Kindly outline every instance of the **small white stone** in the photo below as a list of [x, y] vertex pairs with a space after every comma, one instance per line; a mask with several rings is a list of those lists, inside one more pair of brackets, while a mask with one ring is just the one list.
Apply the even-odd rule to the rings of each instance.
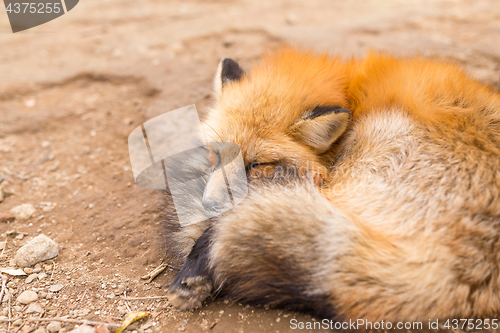
[[28, 284], [34, 281], [38, 276], [39, 275], [35, 273], [30, 275], [26, 278], [25, 283], [27, 283]]
[[37, 263], [56, 257], [59, 253], [59, 249], [57, 244], [52, 240], [43, 234], [41, 234], [30, 241], [19, 249], [16, 254], [15, 257], [16, 264], [21, 267], [31, 266]]
[[32, 313], [43, 313], [44, 311], [44, 309], [37, 303], [31, 303], [26, 311], [27, 314]]
[[55, 293], [53, 292], [58, 292], [64, 288], [64, 285], [60, 284], [55, 284], [57, 285], [53, 285], [49, 288], [49, 292]]
[[38, 298], [38, 296], [36, 292], [30, 290], [22, 292], [18, 297], [16, 301], [22, 304], [28, 304], [33, 302], [37, 300]]
[[36, 211], [35, 207], [31, 204], [22, 204], [11, 209], [11, 213], [15, 216], [16, 219], [21, 220], [25, 220], [30, 218]]
[[82, 325], [73, 330], [68, 332], [69, 333], [94, 333], [96, 332], [94, 328], [90, 326], [86, 325]]
[[54, 322], [50, 322], [47, 326], [47, 330], [52, 333], [54, 333], [58, 332], [61, 328], [61, 323], [57, 321], [52, 321]]

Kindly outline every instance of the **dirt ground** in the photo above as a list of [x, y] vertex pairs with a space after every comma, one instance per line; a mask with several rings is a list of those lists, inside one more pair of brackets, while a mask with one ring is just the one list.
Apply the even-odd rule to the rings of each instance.
[[[319, 51], [360, 56], [372, 49], [404, 54], [420, 54], [459, 62], [475, 77], [495, 87], [500, 87], [500, 1], [437, 0], [331, 1], [327, 0], [293, 1], [218, 0], [214, 1], [106, 0], [82, 0], [71, 12], [51, 22], [24, 32], [12, 34], [6, 12], [0, 8], [0, 175], [4, 178], [0, 186], [9, 194], [0, 205], [1, 214], [18, 205], [31, 202], [38, 209], [30, 219], [0, 223], [0, 241], [7, 241], [0, 258], [0, 267], [9, 267], [17, 249], [38, 234], [46, 234], [59, 244], [60, 256], [41, 265], [41, 272], [49, 271], [48, 277], [27, 284], [24, 277], [10, 277], [7, 289], [12, 296], [11, 303], [5, 298], [0, 310], [0, 331], [9, 330], [27, 332], [46, 325], [26, 321], [27, 317], [40, 316], [26, 313], [26, 307], [15, 302], [17, 297], [24, 289], [37, 291], [44, 318], [64, 316], [74, 319], [121, 322], [129, 306], [133, 310], [150, 311], [150, 317], [130, 326], [127, 332], [290, 332], [290, 319], [312, 321], [309, 316], [277, 310], [250, 307], [225, 301], [215, 301], [194, 312], [178, 312], [165, 299], [123, 300], [124, 290], [128, 297], [164, 296], [163, 288], [176, 274], [175, 263], [150, 284], [139, 278], [169, 258], [169, 245], [164, 241], [165, 230], [158, 218], [160, 195], [157, 191], [142, 189], [135, 185], [128, 156], [127, 138], [131, 131], [145, 121], [170, 110], [194, 103], [202, 113], [211, 101], [211, 81], [221, 57], [232, 57], [248, 68], [262, 53], [286, 42]], [[63, 290], [48, 296], [48, 287], [63, 283]], [[75, 324], [65, 324], [62, 330], [70, 331]]]

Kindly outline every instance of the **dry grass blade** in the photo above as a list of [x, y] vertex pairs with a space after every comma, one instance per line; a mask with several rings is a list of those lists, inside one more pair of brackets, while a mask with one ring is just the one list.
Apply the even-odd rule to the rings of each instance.
[[100, 325], [106, 325], [109, 327], [118, 328], [121, 326], [118, 324], [109, 323], [94, 321], [84, 320], [72, 319], [61, 317], [56, 317], [52, 318], [29, 318], [26, 320], [30, 322], [51, 321], [68, 322], [70, 323], [85, 324], [93, 326]]
[[163, 263], [152, 271], [146, 275], [145, 275], [140, 278], [144, 280], [146, 279], [150, 279], [146, 282], [148, 283], [152, 282], [152, 280], [162, 272], [163, 272], [168, 265], [167, 263]]

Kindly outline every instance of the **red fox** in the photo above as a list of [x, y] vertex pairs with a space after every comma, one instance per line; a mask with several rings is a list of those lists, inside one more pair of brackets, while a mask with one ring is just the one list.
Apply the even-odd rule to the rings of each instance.
[[[250, 176], [265, 170], [270, 181], [253, 186], [242, 203], [216, 219], [197, 226], [183, 267], [168, 287], [169, 301], [180, 309], [195, 309], [209, 296], [227, 296], [247, 303], [274, 306], [312, 313], [320, 318], [401, 321], [455, 318], [489, 317], [500, 313], [500, 95], [473, 79], [455, 65], [417, 57], [404, 58], [372, 53], [361, 59], [349, 60], [288, 48], [267, 55], [247, 75], [234, 60], [222, 59], [215, 80], [216, 102], [206, 121], [206, 128], [214, 139], [239, 145]], [[301, 170], [296, 180], [279, 181], [278, 170]], [[204, 205], [211, 206], [218, 202], [204, 197]]]

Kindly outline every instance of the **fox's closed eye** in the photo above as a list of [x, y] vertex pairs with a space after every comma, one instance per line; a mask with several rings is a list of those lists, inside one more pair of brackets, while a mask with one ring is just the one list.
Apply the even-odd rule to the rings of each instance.
[[250, 170], [257, 167], [264, 166], [272, 166], [276, 164], [272, 162], [263, 162], [261, 163], [257, 162], [253, 162], [247, 165], [247, 170]]
[[254, 162], [250, 163], [248, 166], [248, 168], [251, 169], [258, 166], [262, 165], [262, 163]]

